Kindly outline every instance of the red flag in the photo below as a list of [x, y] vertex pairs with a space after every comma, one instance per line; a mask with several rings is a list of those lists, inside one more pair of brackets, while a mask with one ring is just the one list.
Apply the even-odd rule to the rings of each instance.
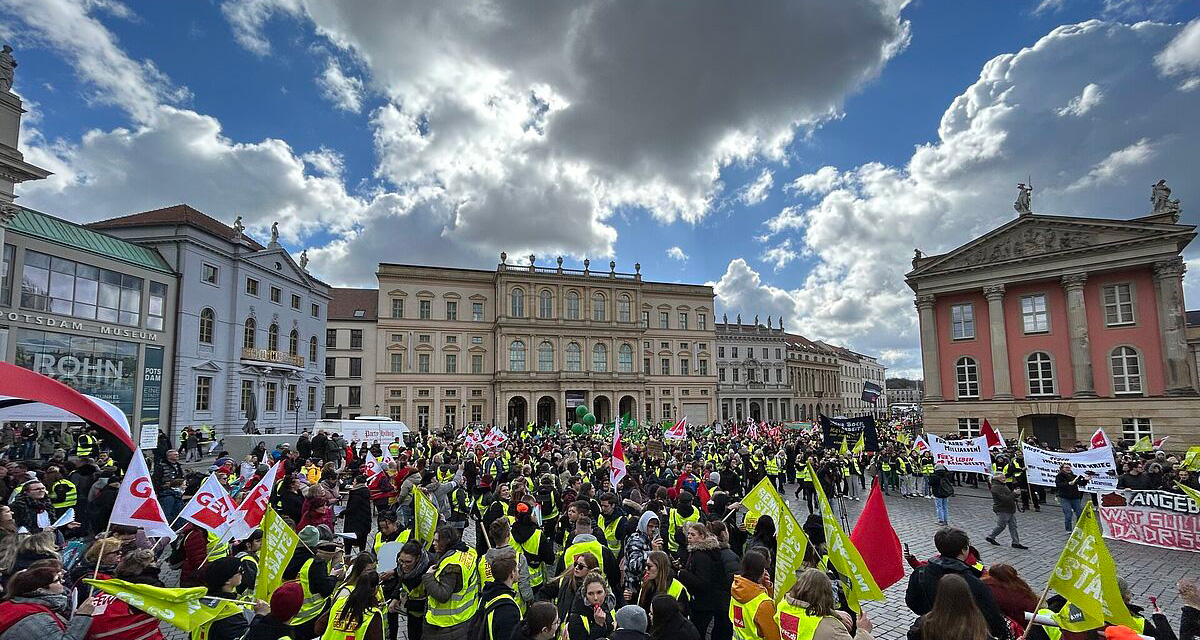
[[988, 448], [995, 447], [1004, 447], [1004, 442], [996, 430], [992, 428], [988, 420], [985, 417], [980, 433], [986, 437], [986, 445]]
[[140, 448], [134, 450], [130, 465], [122, 482], [109, 519], [109, 524], [124, 524], [143, 528], [149, 537], [165, 537], [174, 539], [176, 535], [167, 522], [158, 500]]
[[625, 456], [621, 440], [620, 423], [618, 422], [614, 428], [614, 432], [610, 466], [610, 481], [615, 491], [627, 473]]
[[705, 482], [701, 481], [698, 486], [697, 495], [698, 493], [698, 499], [701, 508], [704, 513], [709, 513], [709, 508], [708, 504], [710, 500], [710, 494]]
[[904, 578], [902, 547], [897, 535], [890, 522], [886, 506], [883, 500], [878, 479], [876, 477], [867, 501], [850, 536], [852, 542], [858, 550], [880, 589], [885, 589]]
[[1107, 446], [1110, 444], [1106, 435], [1100, 427], [1099, 427], [1090, 440], [1090, 445], [1092, 449]]

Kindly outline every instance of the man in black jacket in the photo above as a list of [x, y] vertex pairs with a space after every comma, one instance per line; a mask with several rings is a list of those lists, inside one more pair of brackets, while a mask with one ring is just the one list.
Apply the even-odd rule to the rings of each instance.
[[986, 540], [993, 545], [1000, 545], [995, 538], [1006, 528], [1008, 529], [1012, 540], [1012, 548], [1024, 550], [1028, 548], [1020, 544], [1016, 518], [1016, 500], [1019, 494], [1009, 487], [1006, 482], [1006, 477], [1003, 472], [993, 475], [990, 491], [993, 502], [993, 510], [997, 518], [997, 524]]
[[978, 574], [964, 563], [970, 546], [967, 534], [961, 530], [953, 528], [943, 528], [934, 535], [934, 543], [940, 555], [919, 568], [911, 574], [905, 596], [906, 606], [917, 615], [924, 615], [931, 610], [936, 596], [938, 583], [943, 575], [958, 574], [966, 581], [978, 606], [986, 621], [992, 636], [998, 638], [1007, 637], [1009, 632], [1008, 624], [994, 601], [990, 588], [981, 581]]
[[517, 562], [513, 554], [506, 554], [492, 561], [489, 566], [492, 579], [483, 586], [480, 599], [480, 622], [482, 626], [480, 638], [484, 640], [509, 640], [522, 617], [517, 603], [517, 595], [513, 587], [517, 578]]

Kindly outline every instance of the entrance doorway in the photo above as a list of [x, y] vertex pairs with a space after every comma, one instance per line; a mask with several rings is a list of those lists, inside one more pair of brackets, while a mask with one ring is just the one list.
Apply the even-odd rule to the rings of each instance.
[[543, 396], [538, 401], [536, 411], [536, 422], [538, 426], [552, 426], [556, 418], [556, 400], [550, 396]]
[[760, 404], [757, 402], [751, 402], [749, 405], [749, 409], [750, 417], [757, 422], [762, 420], [762, 412]]
[[508, 404], [508, 424], [511, 426], [517, 426], [524, 427], [527, 423], [528, 408], [526, 400], [522, 397], [518, 396], [512, 398]]
[[618, 419], [622, 418], [627, 415], [632, 419], [636, 419], [636, 402], [634, 396], [623, 396], [619, 402], [619, 408], [617, 416]]
[[1075, 420], [1072, 416], [1057, 414], [1034, 414], [1020, 417], [1018, 421], [1019, 428], [1032, 435], [1051, 448], [1060, 448], [1066, 445], [1073, 445], [1077, 438], [1075, 430]]
[[611, 403], [608, 397], [604, 396], [596, 396], [593, 401], [592, 412], [595, 416], [598, 424], [604, 424], [611, 420]]

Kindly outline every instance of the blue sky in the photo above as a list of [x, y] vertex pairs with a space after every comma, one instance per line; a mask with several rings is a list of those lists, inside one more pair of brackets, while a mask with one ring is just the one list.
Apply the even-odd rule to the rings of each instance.
[[617, 264], [656, 280], [713, 283], [723, 311], [785, 318], [792, 329], [880, 356], [896, 373], [918, 370], [914, 313], [902, 279], [914, 245], [929, 253], [942, 252], [1010, 219], [1015, 182], [1033, 175], [1036, 211], [1113, 217], [1141, 215], [1152, 180], [1165, 176], [1185, 203], [1198, 200], [1194, 179], [1200, 105], [1200, 24], [1196, 4], [1166, 0], [973, 0], [824, 0], [741, 3], [698, 2], [683, 16], [664, 3], [390, 2], [331, 3], [314, 0], [234, 0], [202, 2], [119, 2], [115, 0], [0, 0], [0, 35], [18, 50], [17, 90], [27, 102], [22, 151], [57, 175], [19, 190], [24, 204], [82, 222], [185, 201], [227, 222], [241, 213], [260, 235], [277, 219], [290, 249], [308, 249], [316, 274], [335, 284], [370, 285], [375, 263], [385, 261], [488, 267], [500, 251]]

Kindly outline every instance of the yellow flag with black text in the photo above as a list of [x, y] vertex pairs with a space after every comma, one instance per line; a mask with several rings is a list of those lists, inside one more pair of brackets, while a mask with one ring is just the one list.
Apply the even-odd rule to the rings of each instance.
[[438, 522], [438, 512], [436, 507], [420, 488], [413, 490], [414, 506], [414, 511], [416, 523], [415, 532], [417, 540], [424, 541], [428, 547], [432, 545]]
[[765, 515], [770, 516], [776, 527], [777, 546], [773, 581], [776, 601], [782, 600], [796, 580], [797, 572], [801, 568], [809, 542], [793, 512], [784, 499], [773, 486], [768, 478], [763, 478], [758, 484], [741, 502], [749, 510], [745, 521], [757, 523], [758, 519]]
[[1093, 505], [1088, 501], [1052, 572], [1048, 586], [1067, 600], [1068, 605], [1053, 617], [1062, 628], [1071, 631], [1085, 631], [1098, 628], [1107, 623], [1132, 627], [1135, 618], [1125, 605], [1118, 588], [1115, 564], [1103, 540]]
[[853, 453], [863, 453], [865, 450], [865, 431], [860, 437], [855, 445], [852, 449]]
[[258, 553], [258, 563], [259, 569], [255, 586], [255, 595], [258, 599], [269, 601], [274, 591], [284, 582], [283, 573], [290, 562], [300, 541], [297, 534], [272, 507], [268, 507], [260, 525], [263, 533], [262, 544]]
[[807, 471], [814, 480], [813, 484], [819, 501], [828, 554], [831, 563], [840, 575], [849, 606], [856, 612], [861, 612], [861, 600], [883, 600], [884, 596], [866, 565], [861, 555], [841, 526], [833, 511], [818, 477], [809, 462]]

